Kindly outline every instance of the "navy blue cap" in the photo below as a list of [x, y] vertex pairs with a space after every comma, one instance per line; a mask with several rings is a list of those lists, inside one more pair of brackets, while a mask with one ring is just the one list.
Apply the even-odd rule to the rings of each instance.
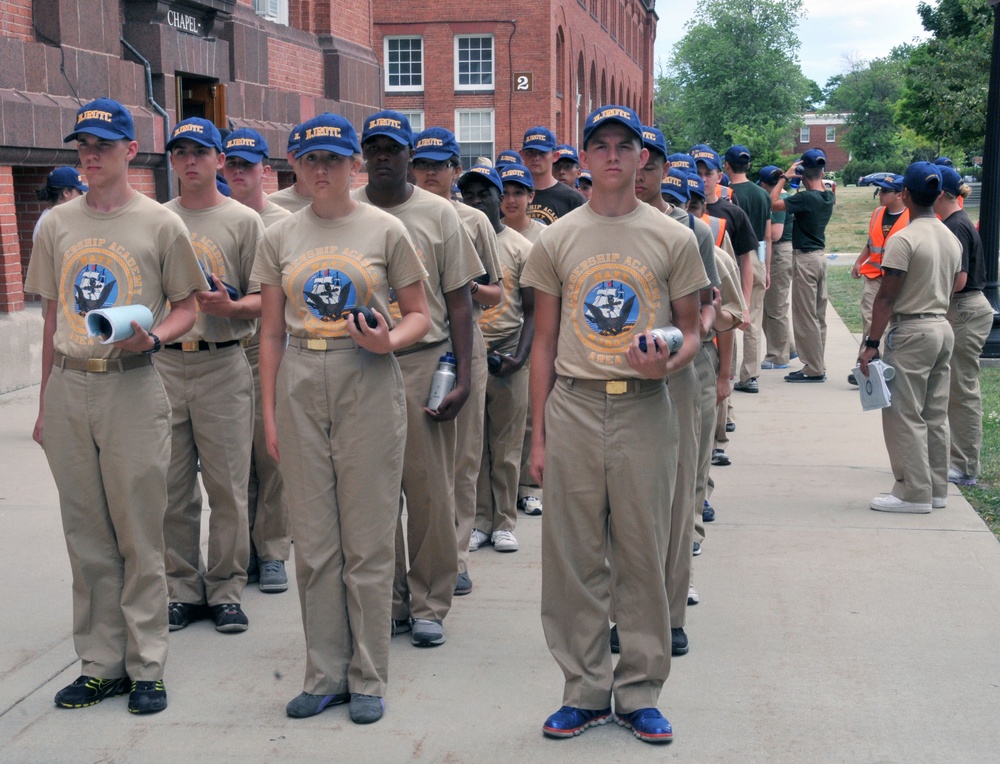
[[772, 165], [767, 165], [759, 170], [758, 175], [760, 181], [765, 184], [772, 186], [777, 184], [782, 180], [783, 172], [779, 167]]
[[890, 190], [897, 193], [901, 192], [903, 185], [903, 175], [891, 174], [884, 178], [876, 181], [872, 184], [880, 188]]
[[942, 189], [946, 192], [956, 197], [960, 195], [960, 190], [963, 183], [962, 179], [958, 172], [951, 167], [940, 167], [942, 178]]
[[577, 150], [572, 146], [568, 144], [561, 144], [556, 146], [555, 151], [556, 152], [555, 161], [566, 160], [570, 160], [578, 165], [580, 164]]
[[46, 186], [53, 188], [74, 188], [83, 192], [87, 192], [88, 188], [78, 170], [71, 167], [63, 166], [53, 170], [47, 175]]
[[461, 190], [472, 180], [478, 178], [495, 186], [502, 196], [503, 190], [503, 183], [495, 168], [477, 165], [472, 167], [459, 178], [457, 182], [457, 187]]
[[826, 166], [827, 159], [825, 153], [821, 149], [815, 148], [810, 148], [801, 155], [801, 166], [805, 168], [822, 168]]
[[227, 157], [236, 157], [244, 160], [252, 164], [258, 164], [269, 157], [269, 148], [265, 138], [257, 131], [247, 128], [239, 128], [228, 135], [223, 145], [223, 151]]
[[373, 114], [366, 119], [361, 139], [362, 142], [377, 136], [387, 136], [403, 146], [413, 147], [413, 133], [408, 118], [404, 115], [398, 112], [390, 110], [383, 110]]
[[671, 167], [675, 167], [679, 169], [692, 172], [696, 172], [696, 167], [694, 159], [690, 154], [680, 153], [675, 153], [667, 156], [667, 161]]
[[706, 198], [704, 183], [700, 176], [693, 172], [687, 172], [686, 176], [688, 192], [689, 196], [698, 196], [703, 200], [707, 199]]
[[99, 98], [83, 106], [77, 111], [74, 130], [64, 138], [64, 142], [69, 142], [77, 138], [80, 133], [91, 135], [108, 140], [118, 140], [123, 139], [134, 140], [134, 124], [131, 113], [121, 104], [111, 99], [105, 98]]
[[942, 175], [940, 166], [924, 161], [911, 163], [904, 174], [903, 185], [907, 189], [920, 193], [934, 193], [942, 190]]
[[724, 157], [725, 161], [732, 165], [740, 163], [749, 163], [751, 159], [750, 151], [745, 146], [737, 144], [729, 148], [725, 153]]
[[171, 133], [171, 137], [164, 148], [168, 151], [181, 140], [189, 140], [197, 144], [222, 151], [222, 144], [221, 135], [217, 127], [212, 123], [202, 118], [193, 117], [184, 120], [175, 125]]
[[687, 179], [687, 173], [682, 170], [671, 167], [661, 183], [661, 194], [668, 194], [680, 204], [686, 204], [689, 200], [689, 195]]
[[516, 151], [511, 150], [507, 150], [500, 153], [497, 157], [495, 164], [496, 167], [499, 168], [505, 165], [510, 165], [515, 164], [519, 165], [522, 163], [522, 159]]
[[581, 169], [580, 175], [577, 179], [576, 184], [579, 188], [579, 184], [583, 181], [593, 183], [592, 175], [590, 171], [586, 169]]
[[667, 156], [667, 151], [665, 139], [662, 132], [655, 127], [642, 125], [642, 134], [643, 146], [651, 151], [658, 151], [666, 160]]
[[532, 190], [534, 190], [533, 178], [528, 168], [520, 164], [508, 164], [498, 168], [501, 183], [516, 183]]
[[301, 135], [302, 125], [300, 124], [294, 127], [290, 132], [287, 143], [286, 153], [290, 153], [294, 154], [297, 150], [301, 139]]
[[940, 167], [946, 167], [953, 168], [953, 161], [949, 157], [945, 156], [940, 156], [934, 160], [933, 164], [934, 164]]
[[723, 172], [721, 176], [719, 181], [720, 185], [726, 187], [730, 186], [731, 180], [727, 173]]
[[301, 127], [301, 138], [296, 154], [297, 159], [312, 151], [327, 151], [342, 156], [352, 156], [361, 152], [356, 132], [349, 120], [342, 116], [326, 112], [306, 121]]
[[431, 127], [413, 136], [414, 159], [428, 159], [434, 161], [445, 161], [460, 156], [460, 149], [454, 133], [442, 127]]
[[614, 123], [621, 124], [636, 135], [641, 141], [643, 136], [643, 127], [636, 113], [632, 109], [622, 105], [609, 105], [597, 108], [588, 116], [585, 122], [583, 134], [583, 142], [585, 146], [595, 131], [605, 125]]
[[231, 191], [230, 187], [223, 177], [222, 178], [217, 175], [216, 178], [216, 185], [218, 192], [227, 197], [231, 197]]
[[702, 162], [711, 169], [721, 171], [722, 167], [722, 163], [718, 153], [711, 148], [703, 144], [692, 148], [690, 156], [694, 159], [695, 163]]
[[522, 151], [526, 149], [532, 149], [544, 152], [554, 151], [557, 145], [556, 138], [552, 131], [543, 126], [539, 125], [530, 128], [524, 133], [522, 145]]

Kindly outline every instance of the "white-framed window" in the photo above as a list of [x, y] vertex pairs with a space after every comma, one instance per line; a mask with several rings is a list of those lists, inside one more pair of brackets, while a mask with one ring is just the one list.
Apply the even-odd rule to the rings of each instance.
[[807, 144], [811, 141], [810, 134], [810, 127], [806, 126], [800, 128], [799, 143]]
[[418, 36], [403, 37], [392, 36], [384, 38], [385, 82], [385, 91], [400, 92], [422, 92], [424, 88], [423, 53], [423, 38]]
[[486, 35], [456, 35], [454, 39], [455, 69], [455, 90], [494, 90], [494, 38], [492, 34]]
[[400, 110], [400, 113], [407, 117], [410, 123], [413, 133], [423, 132], [424, 128], [424, 112], [420, 110]]
[[835, 143], [836, 139], [836, 126], [826, 126], [825, 131], [825, 139], [827, 143]]
[[276, 23], [283, 25], [288, 26], [289, 22], [289, 0], [254, 0], [254, 9], [256, 14]]
[[460, 158], [463, 169], [469, 169], [478, 157], [483, 156], [491, 158], [495, 156], [495, 143], [494, 110], [490, 109], [460, 109], [455, 112], [456, 137], [460, 146]]

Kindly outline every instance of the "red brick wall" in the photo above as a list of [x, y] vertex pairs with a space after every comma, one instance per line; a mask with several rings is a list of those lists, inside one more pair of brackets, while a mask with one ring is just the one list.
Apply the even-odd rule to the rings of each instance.
[[14, 181], [11, 167], [4, 166], [0, 168], [0, 312], [12, 312], [24, 309], [23, 284], [19, 241], [17, 231], [14, 196]]
[[323, 57], [321, 51], [305, 48], [270, 37], [268, 41], [269, 84], [272, 88], [321, 98], [324, 94]]
[[35, 41], [35, 36], [33, 28], [31, 0], [4, 0], [0, 5], [0, 37], [10, 37], [28, 41]]

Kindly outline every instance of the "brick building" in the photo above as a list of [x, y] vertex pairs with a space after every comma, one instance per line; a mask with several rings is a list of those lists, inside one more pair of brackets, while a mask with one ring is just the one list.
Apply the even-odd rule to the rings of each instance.
[[635, 109], [644, 121], [652, 118], [653, 86], [653, 47], [656, 25], [655, 0], [513, 0], [487, 7], [458, 0], [429, 0], [421, 4], [386, 0], [374, 0], [374, 48], [383, 66], [385, 105], [408, 114], [415, 129], [441, 125], [456, 132], [466, 167], [477, 155], [495, 157], [502, 149], [519, 148], [524, 130], [539, 123], [552, 127], [559, 141], [580, 144], [584, 118], [593, 108], [606, 103], [623, 103]]
[[812, 147], [822, 148], [827, 155], [827, 169], [832, 172], [842, 170], [850, 160], [850, 154], [842, 143], [849, 129], [845, 114], [822, 114], [814, 112], [808, 112], [802, 116], [802, 122], [796, 138], [796, 149], [800, 152]]

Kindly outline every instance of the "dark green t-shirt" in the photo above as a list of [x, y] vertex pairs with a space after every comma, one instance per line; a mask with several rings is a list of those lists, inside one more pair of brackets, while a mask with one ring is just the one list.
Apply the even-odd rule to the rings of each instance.
[[825, 230], [833, 211], [835, 199], [832, 191], [801, 190], [785, 200], [786, 211], [794, 213], [795, 221], [792, 239], [793, 249], [807, 251], [825, 250]]
[[748, 181], [746, 182], [732, 184], [731, 188], [735, 203], [742, 208], [749, 218], [758, 241], [764, 241], [766, 224], [770, 219], [772, 203], [769, 194], [754, 183]]
[[[785, 211], [778, 212], [772, 211], [771, 219], [773, 224], [783, 224], [783, 232], [777, 243], [791, 242], [792, 238], [793, 232], [794, 215]], [[782, 199], [786, 199], [791, 195], [783, 190], [778, 198]]]

